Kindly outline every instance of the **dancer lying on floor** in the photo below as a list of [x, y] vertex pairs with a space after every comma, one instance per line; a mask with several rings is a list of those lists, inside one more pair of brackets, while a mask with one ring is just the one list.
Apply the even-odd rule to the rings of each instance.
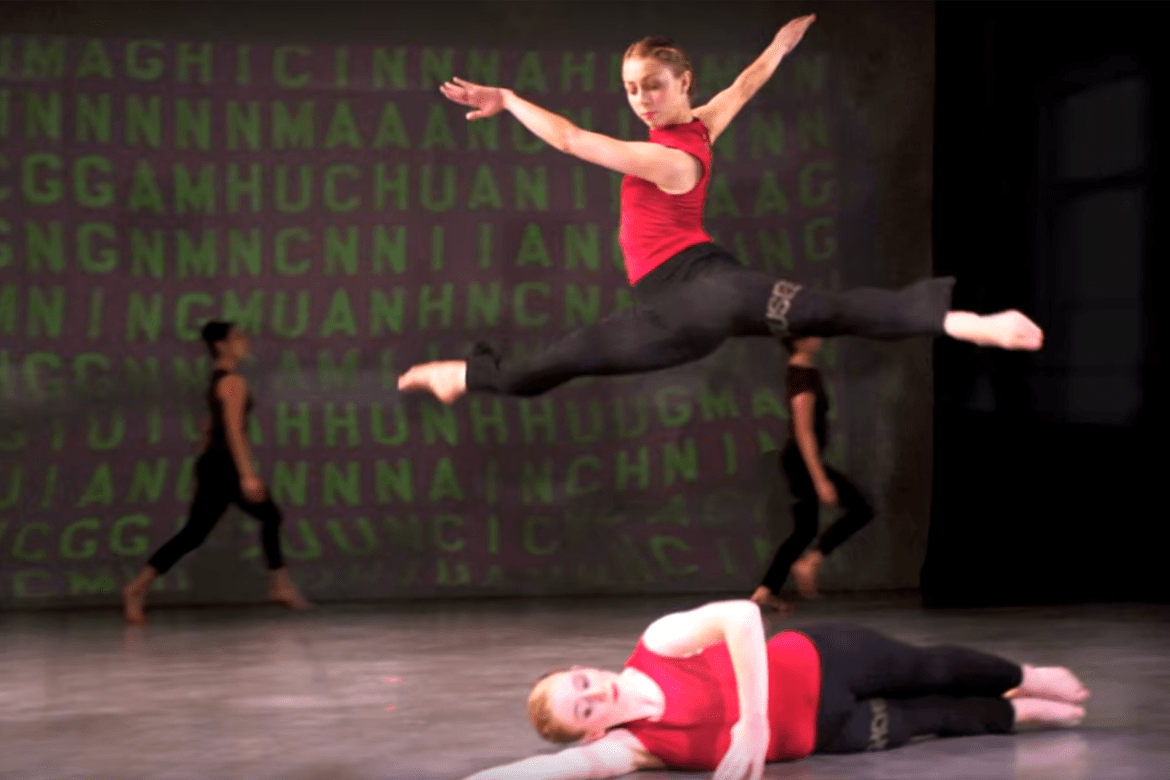
[[528, 698], [529, 717], [542, 736], [557, 743], [583, 742], [554, 754], [540, 755], [473, 774], [468, 780], [566, 780], [615, 777], [641, 769], [715, 770], [714, 780], [760, 780], [765, 762], [799, 759], [814, 753], [844, 753], [895, 748], [920, 735], [955, 736], [1010, 732], [1022, 723], [1074, 726], [1085, 716], [1081, 703], [1090, 693], [1068, 669], [1025, 666], [976, 650], [953, 646], [913, 647], [861, 626], [837, 623], [813, 625], [780, 633], [767, 642], [758, 605], [746, 600], [718, 602], [659, 618], [645, 630], [621, 672], [577, 666], [541, 677]]
[[689, 97], [695, 78], [686, 54], [667, 39], [646, 38], [631, 46], [625, 55], [622, 74], [630, 106], [649, 129], [649, 142], [624, 141], [577, 127], [567, 119], [523, 99], [510, 90], [455, 79], [441, 87], [445, 97], [473, 109], [467, 116], [471, 121], [507, 111], [553, 148], [626, 175], [622, 183], [620, 241], [629, 281], [634, 287], [636, 306], [569, 334], [542, 352], [517, 360], [507, 359], [487, 344], [478, 344], [469, 359], [432, 362], [412, 367], [399, 378], [400, 391], [428, 391], [449, 404], [468, 390], [522, 396], [540, 395], [576, 377], [632, 374], [667, 368], [698, 360], [715, 351], [729, 337], [771, 335], [782, 337], [853, 335], [878, 339], [947, 335], [960, 340], [1008, 349], [1038, 350], [1044, 334], [1029, 318], [1013, 310], [985, 316], [950, 310], [953, 278], [927, 279], [901, 290], [862, 288], [838, 293], [814, 290], [793, 281], [746, 269], [726, 250], [712, 242], [703, 225], [703, 209], [712, 166], [712, 144], [802, 38], [815, 16], [793, 19], [777, 33], [771, 45], [725, 89], [703, 106], [692, 108]]

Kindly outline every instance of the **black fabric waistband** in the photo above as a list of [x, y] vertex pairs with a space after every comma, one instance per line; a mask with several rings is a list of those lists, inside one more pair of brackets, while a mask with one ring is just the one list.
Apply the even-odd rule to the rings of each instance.
[[674, 255], [652, 270], [634, 284], [635, 296], [642, 299], [653, 295], [675, 284], [681, 283], [713, 271], [739, 269], [743, 267], [732, 253], [723, 247], [713, 242], [705, 242], [687, 248]]

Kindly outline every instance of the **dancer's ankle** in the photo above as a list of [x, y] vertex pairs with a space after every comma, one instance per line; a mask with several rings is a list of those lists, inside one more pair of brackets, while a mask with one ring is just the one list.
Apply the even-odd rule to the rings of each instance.
[[1049, 726], [1073, 727], [1080, 724], [1086, 714], [1083, 707], [1070, 703], [1020, 696], [1010, 700], [1013, 711], [1015, 725], [1035, 724]]
[[964, 341], [975, 341], [979, 334], [980, 316], [972, 312], [964, 311], [949, 311], [944, 318], [944, 331], [953, 338]]

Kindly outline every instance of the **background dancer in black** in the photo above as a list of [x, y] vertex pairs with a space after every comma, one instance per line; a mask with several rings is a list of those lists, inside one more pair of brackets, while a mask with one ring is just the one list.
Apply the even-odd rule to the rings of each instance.
[[137, 577], [123, 589], [124, 613], [128, 622], [137, 624], [145, 621], [144, 600], [153, 581], [166, 572], [184, 555], [198, 547], [233, 502], [262, 524], [261, 538], [268, 567], [272, 573], [269, 598], [296, 610], [310, 606], [296, 588], [283, 561], [279, 533], [282, 516], [254, 468], [246, 431], [246, 421], [253, 405], [245, 379], [235, 371], [240, 361], [251, 353], [248, 336], [232, 323], [214, 321], [206, 324], [201, 334], [215, 360], [207, 398], [210, 412], [204, 451], [196, 463], [197, 487], [185, 526], [155, 553]]
[[[860, 491], [843, 475], [823, 462], [821, 455], [827, 443], [828, 433], [827, 415], [829, 404], [821, 373], [814, 364], [814, 356], [822, 347], [822, 339], [812, 337], [784, 341], [791, 353], [786, 374], [786, 395], [790, 412], [789, 438], [781, 454], [781, 465], [789, 483], [793, 504], [794, 531], [779, 548], [761, 583], [750, 598], [762, 607], [784, 611], [791, 607], [777, 597], [791, 570], [802, 597], [811, 598], [817, 596], [817, 576], [824, 557], [870, 521], [874, 512]], [[817, 537], [820, 504], [845, 508], [846, 513], [826, 531], [814, 549], [804, 552]]]

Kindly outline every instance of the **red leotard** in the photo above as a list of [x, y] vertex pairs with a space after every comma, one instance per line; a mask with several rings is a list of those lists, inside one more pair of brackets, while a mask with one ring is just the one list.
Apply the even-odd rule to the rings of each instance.
[[674, 255], [691, 246], [713, 241], [703, 228], [703, 211], [712, 162], [712, 154], [709, 133], [702, 121], [695, 119], [688, 123], [650, 129], [650, 142], [684, 151], [698, 159], [702, 166], [701, 178], [694, 188], [681, 195], [667, 194], [649, 180], [626, 175], [621, 185], [621, 218], [619, 239], [629, 280], [632, 285]]
[[[735, 676], [726, 644], [722, 643], [705, 648], [701, 653], [684, 658], [667, 658], [648, 650], [640, 640], [626, 664], [648, 675], [663, 689], [666, 702], [665, 712], [658, 721], [638, 720], [621, 726], [635, 736], [648, 751], [672, 769], [714, 770], [730, 746], [730, 730], [738, 719], [738, 696]], [[817, 713], [820, 699], [821, 672], [819, 654], [810, 639], [797, 631], [786, 631], [775, 636], [767, 643], [769, 684], [768, 713], [771, 735], [766, 756], [768, 761], [790, 760], [810, 756], [815, 746]]]

